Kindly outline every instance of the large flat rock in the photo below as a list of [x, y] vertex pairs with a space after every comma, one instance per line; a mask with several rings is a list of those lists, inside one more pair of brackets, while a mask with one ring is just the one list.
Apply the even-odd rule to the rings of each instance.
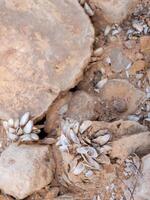
[[75, 86], [81, 77], [84, 69], [89, 60], [91, 53], [91, 48], [94, 38], [94, 31], [89, 19], [88, 18], [77, 1], [67, 0], [26, 0], [22, 1], [18, 0], [0, 0], [0, 72], [0, 119], [7, 119], [11, 117], [17, 117], [28, 110], [35, 116], [39, 116], [44, 113], [61, 91], [65, 91]]

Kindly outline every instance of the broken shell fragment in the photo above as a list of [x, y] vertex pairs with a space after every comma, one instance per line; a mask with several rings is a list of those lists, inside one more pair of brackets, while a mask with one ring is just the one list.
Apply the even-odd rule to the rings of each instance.
[[74, 143], [79, 144], [80, 144], [80, 142], [77, 136], [74, 132], [73, 130], [70, 130], [69, 134], [70, 138]]
[[21, 117], [20, 122], [20, 126], [26, 126], [24, 125], [28, 122], [30, 115], [30, 114], [31, 113], [27, 112]]
[[93, 175], [93, 171], [92, 170], [88, 170], [85, 174], [86, 177], [91, 177]]
[[92, 124], [92, 122], [88, 120], [87, 120], [83, 122], [80, 126], [79, 130], [81, 134], [89, 128]]
[[83, 172], [85, 168], [84, 164], [80, 162], [79, 164], [78, 162], [78, 164], [73, 171], [74, 175], [78, 175], [82, 173]]
[[106, 154], [110, 152], [112, 149], [112, 147], [108, 145], [104, 145], [104, 146], [100, 148], [100, 153]]
[[106, 155], [105, 154], [101, 154], [97, 159], [98, 162], [102, 164], [106, 164], [108, 165], [112, 162], [110, 162], [110, 158]]
[[101, 145], [101, 146], [105, 144], [111, 139], [111, 135], [109, 134], [107, 134], [103, 136], [100, 136], [92, 140], [94, 142]]
[[23, 129], [24, 133], [28, 134], [31, 133], [33, 126], [33, 121], [29, 120], [28, 122]]
[[9, 133], [13, 133], [13, 134], [17, 131], [13, 128], [9, 128], [8, 131]]

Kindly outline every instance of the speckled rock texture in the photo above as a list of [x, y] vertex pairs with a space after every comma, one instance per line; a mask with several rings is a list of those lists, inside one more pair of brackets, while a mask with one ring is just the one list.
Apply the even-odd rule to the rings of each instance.
[[65, 91], [75, 86], [81, 77], [84, 69], [90, 58], [91, 52], [91, 48], [94, 38], [94, 31], [89, 19], [88, 18], [77, 1], [67, 0], [26, 0], [22, 1], [18, 0], [0, 0], [0, 72], [0, 119], [7, 119], [11, 117], [17, 117], [28, 110], [35, 116], [40, 116], [44, 113], [61, 91]]

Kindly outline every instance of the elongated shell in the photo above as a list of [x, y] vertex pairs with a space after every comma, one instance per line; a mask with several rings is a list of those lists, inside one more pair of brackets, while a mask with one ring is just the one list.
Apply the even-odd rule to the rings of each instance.
[[107, 134], [103, 136], [100, 136], [92, 140], [94, 142], [98, 144], [103, 145], [105, 144], [110, 140], [111, 136], [110, 134]]
[[20, 126], [26, 126], [24, 125], [28, 122], [30, 115], [30, 114], [31, 113], [27, 112], [20, 118]]
[[30, 135], [33, 141], [38, 141], [39, 140], [39, 136], [37, 134], [33, 133], [30, 134], [32, 135]]
[[9, 140], [13, 141], [17, 141], [18, 140], [18, 136], [12, 133], [8, 133], [7, 136]]
[[32, 139], [30, 135], [31, 134], [25, 134], [21, 136], [20, 135], [20, 140], [23, 142], [27, 142], [32, 141]]
[[75, 134], [73, 130], [70, 130], [69, 134], [70, 138], [74, 143], [79, 144], [80, 144], [80, 142], [76, 134], [76, 132]]
[[79, 130], [81, 134], [86, 130], [92, 125], [92, 122], [88, 120], [87, 120], [83, 122], [80, 126]]
[[78, 164], [73, 171], [74, 174], [77, 175], [78, 175], [83, 172], [85, 168], [84, 164], [80, 162], [79, 164], [78, 162]]
[[33, 121], [31, 120], [30, 119], [23, 129], [24, 133], [28, 134], [32, 132], [33, 125]]
[[19, 119], [16, 119], [14, 123], [14, 127], [15, 129], [19, 128]]

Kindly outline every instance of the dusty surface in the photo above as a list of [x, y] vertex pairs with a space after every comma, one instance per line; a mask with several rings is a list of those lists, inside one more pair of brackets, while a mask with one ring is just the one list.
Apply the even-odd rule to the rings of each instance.
[[[9, 41], [11, 36], [16, 38], [15, 42], [19, 41], [19, 45], [23, 34], [27, 33], [23, 42], [28, 38], [33, 42], [27, 44], [33, 44], [34, 48], [30, 45], [29, 48], [25, 45], [20, 49], [27, 50], [19, 54], [12, 53], [16, 56], [14, 58], [9, 52], [9, 57], [5, 60], [16, 61], [8, 65], [16, 69], [15, 66], [23, 66], [17, 63], [30, 63], [30, 58], [35, 54], [34, 67], [39, 57], [47, 61], [42, 65], [41, 59], [39, 66], [44, 66], [44, 68], [36, 68], [42, 78], [39, 85], [39, 77], [36, 79], [39, 87], [46, 88], [41, 84], [46, 84], [51, 89], [53, 100], [45, 103], [43, 94], [37, 90], [38, 96], [37, 97], [38, 105], [33, 102], [27, 103], [23, 109], [28, 108], [32, 111], [32, 109], [39, 114], [39, 110], [44, 103], [44, 110], [51, 104], [45, 116], [47, 117], [36, 123], [42, 125], [38, 147], [41, 143], [43, 137], [51, 149], [51, 155], [54, 160], [55, 166], [53, 166], [53, 178], [50, 183], [38, 191], [34, 190], [25, 200], [69, 200], [149, 200], [149, 187], [150, 183], [149, 176], [150, 130], [150, 53], [149, 48], [150, 36], [150, 3], [146, 0], [133, 1], [79, 0], [81, 6], [75, 1], [68, 0], [58, 1], [38, 1], [38, 5], [42, 5], [39, 10], [35, 5], [33, 0], [32, 9], [30, 10], [31, 1], [20, 2], [15, 0], [6, 2], [7, 9], [16, 15], [25, 16], [29, 15], [33, 12], [38, 19], [36, 23], [41, 35], [35, 34], [36, 30], [30, 31], [30, 26], [35, 25], [34, 17], [30, 25], [23, 27], [23, 33], [17, 28], [13, 33], [10, 26], [10, 33], [6, 30]], [[88, 65], [86, 65], [90, 55], [91, 38], [89, 34], [93, 35], [93, 31], [89, 22], [88, 15], [95, 29], [95, 39], [93, 47], [93, 53], [89, 61]], [[5, 133], [0, 129], [3, 138], [1, 152], [3, 152], [7, 145]], [[16, 198], [1, 192], [0, 200], [11, 200]], [[47, 69], [47, 63], [53, 64], [51, 74]], [[52, 33], [51, 41], [46, 41], [48, 32]], [[77, 84], [79, 80], [83, 67], [85, 70], [81, 81]], [[18, 94], [19, 98], [15, 98], [14, 106], [19, 105], [15, 103], [22, 96]], [[44, 77], [50, 77], [52, 82], [47, 82]], [[21, 18], [15, 26], [17, 27], [24, 18]], [[56, 26], [52, 23], [54, 18], [57, 22]], [[59, 97], [58, 92], [65, 90]], [[44, 161], [40, 164], [48, 167]], [[0, 47], [8, 47], [8, 43]], [[27, 68], [23, 67], [24, 71], [27, 73]], [[58, 12], [54, 5], [58, 5]], [[31, 88], [34, 84], [28, 83]], [[48, 20], [42, 24], [42, 20]], [[5, 22], [5, 28], [9, 24]], [[28, 53], [28, 60], [26, 57], [26, 52]], [[48, 29], [47, 24], [52, 26]], [[53, 13], [48, 13], [50, 9]], [[86, 63], [83, 65], [84, 58]], [[29, 164], [32, 160], [33, 159], [29, 159]], [[37, 177], [41, 178], [39, 173]], [[4, 1], [0, 1], [2, 5]], [[65, 11], [69, 8], [68, 12]]]
[[27, 0], [23, 1], [15, 0], [0, 0], [0, 16], [1, 20], [0, 25], [0, 41], [1, 45], [0, 50], [0, 106], [0, 119], [8, 119], [11, 117], [18, 117], [26, 111], [30, 110], [32, 114], [37, 117], [45, 112], [62, 90], [65, 91], [75, 86], [80, 79], [86, 65], [90, 58], [94, 32], [90, 21], [81, 8], [77, 1], [72, 1], [64, 0], [60, 2], [59, 0], [41, 1]]

